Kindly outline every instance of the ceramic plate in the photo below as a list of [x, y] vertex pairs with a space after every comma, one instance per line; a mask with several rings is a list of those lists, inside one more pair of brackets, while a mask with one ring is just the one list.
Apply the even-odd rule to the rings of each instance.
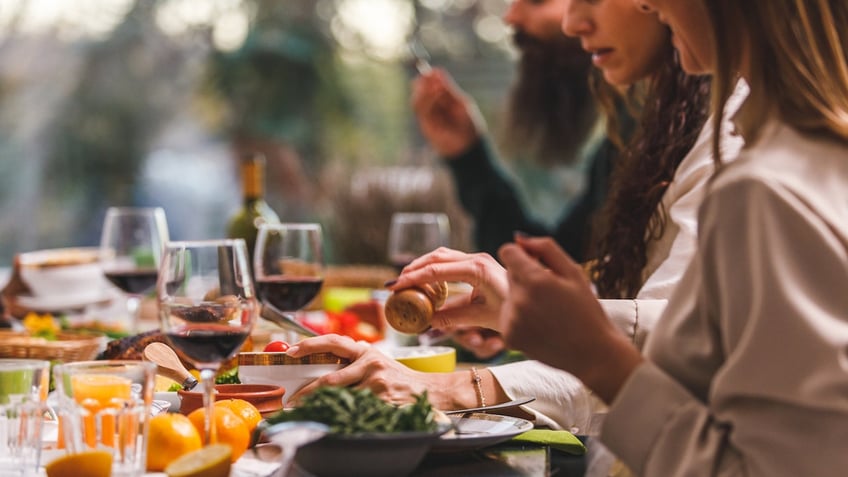
[[106, 301], [113, 297], [107, 292], [99, 292], [95, 293], [91, 293], [67, 296], [20, 296], [16, 297], [17, 303], [22, 306], [28, 309], [44, 312], [54, 312], [79, 309], [85, 308], [87, 306]]
[[454, 415], [450, 416], [456, 429], [445, 434], [433, 444], [432, 451], [448, 451], [472, 449], [486, 447], [506, 441], [533, 428], [533, 424], [527, 420], [514, 417], [480, 413]]

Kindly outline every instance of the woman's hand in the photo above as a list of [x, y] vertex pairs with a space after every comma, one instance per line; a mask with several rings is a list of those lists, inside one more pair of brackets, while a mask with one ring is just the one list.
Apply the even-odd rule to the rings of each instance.
[[452, 157], [462, 153], [471, 147], [485, 128], [480, 114], [476, 106], [453, 82], [444, 70], [436, 68], [429, 73], [418, 77], [413, 84], [412, 105], [423, 134], [433, 148], [443, 157]]
[[442, 247], [415, 260], [405, 267], [395, 282], [389, 288], [394, 291], [420, 284], [442, 281], [464, 282], [472, 286], [471, 294], [459, 297], [449, 297], [445, 305], [434, 313], [432, 324], [433, 328], [442, 329], [464, 326], [477, 326], [498, 330], [501, 306], [509, 288], [505, 269], [491, 256], [483, 253], [469, 254]]
[[431, 403], [438, 408], [447, 409], [450, 397], [444, 394], [450, 389], [435, 383], [440, 377], [440, 373], [424, 373], [413, 370], [385, 355], [378, 350], [363, 342], [357, 342], [350, 338], [337, 335], [325, 335], [306, 339], [290, 347], [287, 354], [293, 357], [301, 357], [311, 354], [328, 352], [351, 361], [349, 365], [337, 371], [325, 375], [308, 384], [295, 393], [290, 399], [296, 401], [321, 386], [352, 386], [371, 389], [380, 398], [394, 404], [409, 403], [414, 401], [413, 396], [427, 390]]
[[628, 376], [643, 359], [626, 337], [612, 326], [594, 295], [581, 267], [576, 263], [550, 238], [516, 237], [516, 243], [504, 245], [499, 251], [499, 255], [507, 270], [510, 293], [504, 304], [500, 319], [501, 327], [509, 346], [522, 350], [527, 356], [572, 373], [579, 378], [605, 401], [610, 403]]
[[478, 327], [460, 327], [455, 330], [452, 339], [459, 345], [470, 352], [479, 360], [486, 361], [493, 358], [506, 349], [506, 345], [502, 336], [500, 333], [490, 329]]

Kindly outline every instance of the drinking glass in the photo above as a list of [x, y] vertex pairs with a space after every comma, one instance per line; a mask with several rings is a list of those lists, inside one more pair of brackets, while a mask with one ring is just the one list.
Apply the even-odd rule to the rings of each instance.
[[66, 363], [55, 366], [54, 372], [58, 401], [60, 438], [68, 455], [86, 451], [99, 453], [101, 457], [111, 461], [111, 475], [117, 477], [137, 477], [145, 474], [147, 441], [156, 367], [155, 363], [144, 361], [117, 361], [103, 360]]
[[0, 359], [0, 476], [5, 477], [37, 476], [42, 444], [43, 417], [46, 410], [50, 362], [42, 360], [20, 359]]
[[388, 241], [388, 260], [396, 269], [398, 273], [407, 265], [418, 257], [434, 250], [439, 247], [449, 245], [450, 227], [447, 215], [442, 213], [418, 213], [400, 212], [392, 215]]
[[246, 245], [243, 239], [183, 242], [169, 242], [166, 246], [161, 266], [157, 289], [161, 330], [175, 349], [200, 370], [204, 406], [206, 410], [204, 439], [208, 445], [214, 430], [213, 413], [215, 375], [222, 363], [234, 357], [249, 335], [258, 315], [259, 308], [249, 267]]
[[111, 207], [107, 210], [103, 226], [100, 245], [100, 260], [106, 279], [128, 294], [127, 305], [129, 316], [129, 331], [135, 334], [138, 330], [138, 313], [141, 295], [153, 289], [156, 283], [163, 246], [168, 240], [168, 229], [164, 211], [160, 208]]
[[316, 223], [265, 223], [259, 229], [254, 257], [254, 271], [260, 298], [265, 303], [281, 314], [298, 323], [292, 315], [313, 300], [320, 290], [323, 283], [323, 242], [321, 225]]

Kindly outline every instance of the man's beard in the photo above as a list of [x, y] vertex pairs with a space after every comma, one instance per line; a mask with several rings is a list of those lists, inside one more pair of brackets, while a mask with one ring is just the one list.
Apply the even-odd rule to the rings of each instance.
[[591, 133], [597, 117], [595, 102], [591, 92], [588, 79], [591, 68], [591, 56], [580, 48], [579, 40], [562, 36], [554, 40], [540, 41], [520, 31], [515, 34], [515, 42], [522, 52], [517, 79], [511, 90], [509, 104], [500, 139], [501, 144], [506, 152], [515, 157], [529, 157], [541, 165], [570, 164], [578, 160], [579, 151]]

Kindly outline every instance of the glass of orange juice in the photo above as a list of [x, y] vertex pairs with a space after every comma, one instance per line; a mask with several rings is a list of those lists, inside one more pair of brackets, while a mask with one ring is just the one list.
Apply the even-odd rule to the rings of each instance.
[[59, 398], [60, 442], [69, 454], [95, 450], [110, 453], [112, 457], [112, 475], [116, 477], [140, 476], [145, 472], [147, 427], [150, 416], [156, 365], [148, 362], [134, 361], [91, 361], [62, 364], [54, 367], [54, 377]]

